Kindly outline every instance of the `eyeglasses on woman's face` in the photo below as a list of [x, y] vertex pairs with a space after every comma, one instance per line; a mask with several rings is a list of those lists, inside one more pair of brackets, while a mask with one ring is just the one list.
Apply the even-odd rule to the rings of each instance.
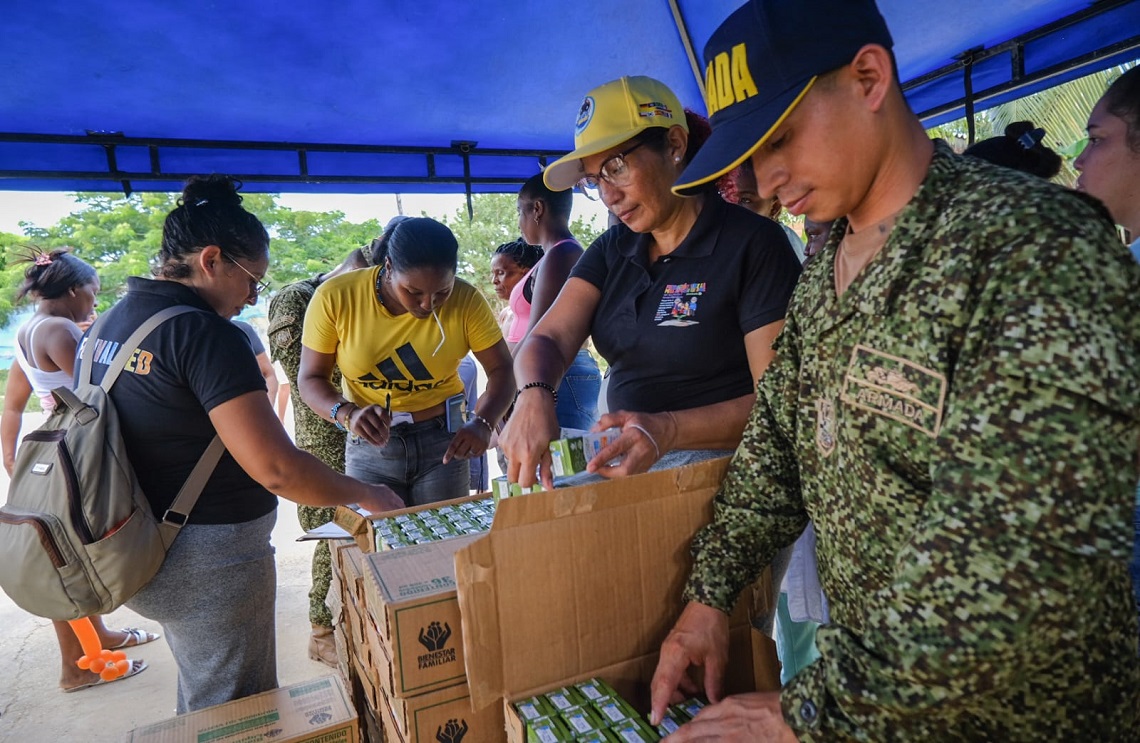
[[587, 198], [596, 201], [600, 199], [600, 182], [605, 182], [617, 188], [621, 188], [630, 185], [632, 178], [632, 172], [625, 158], [644, 144], [644, 141], [640, 141], [627, 149], [614, 155], [603, 162], [597, 174], [587, 174], [578, 180], [576, 185]]
[[257, 277], [233, 258], [223, 253], [223, 257], [228, 261], [246, 273], [250, 280], [250, 291], [253, 296], [258, 296], [268, 293], [272, 288], [269, 282]]

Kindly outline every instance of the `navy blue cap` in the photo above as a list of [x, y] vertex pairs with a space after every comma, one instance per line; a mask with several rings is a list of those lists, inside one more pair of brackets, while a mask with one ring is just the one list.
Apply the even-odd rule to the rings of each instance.
[[705, 46], [706, 95], [712, 134], [676, 182], [673, 192], [688, 196], [741, 164], [768, 138], [807, 93], [818, 76], [849, 64], [863, 45], [877, 44], [889, 49], [894, 43], [874, 0], [752, 0], [732, 13], [718, 28]]

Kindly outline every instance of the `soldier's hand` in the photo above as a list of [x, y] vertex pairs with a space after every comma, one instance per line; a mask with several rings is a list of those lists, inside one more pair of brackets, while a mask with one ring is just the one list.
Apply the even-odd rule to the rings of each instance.
[[729, 634], [727, 615], [717, 609], [692, 601], [687, 605], [662, 646], [658, 665], [651, 683], [651, 724], [656, 725], [662, 720], [667, 706], [694, 694], [701, 686], [689, 673], [700, 672], [703, 676], [703, 690], [711, 704], [721, 701], [724, 673], [727, 662]]
[[671, 743], [691, 743], [695, 741], [729, 741], [779, 743], [796, 743], [798, 739], [793, 731], [784, 721], [778, 692], [731, 695], [718, 703], [709, 705], [702, 709], [694, 719], [668, 738]]

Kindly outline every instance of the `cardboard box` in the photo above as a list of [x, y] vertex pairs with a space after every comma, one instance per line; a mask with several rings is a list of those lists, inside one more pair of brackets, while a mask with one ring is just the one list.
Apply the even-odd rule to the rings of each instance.
[[461, 620], [455, 587], [454, 553], [484, 535], [473, 535], [366, 555], [363, 560], [365, 605], [375, 624], [381, 643], [392, 661], [388, 667], [378, 669], [381, 674], [387, 671], [392, 675], [381, 683], [393, 697], [407, 697], [466, 683]]
[[375, 541], [369, 518], [353, 508], [346, 506], [338, 506], [334, 513], [333, 523], [345, 530], [362, 550], [366, 552], [374, 550]]
[[383, 707], [384, 727], [388, 743], [502, 743], [505, 739], [503, 713], [500, 707], [492, 705], [478, 712], [473, 712], [466, 684], [407, 698], [385, 698]]
[[176, 717], [169, 720], [140, 727], [128, 733], [126, 740], [133, 743], [234, 743], [238, 741], [271, 740], [275, 743], [359, 743], [358, 719], [343, 682], [338, 676], [330, 675]]
[[[630, 700], [648, 699], [648, 688], [661, 644], [683, 608], [682, 590], [691, 566], [689, 550], [693, 535], [712, 518], [712, 500], [726, 470], [727, 458], [583, 487], [567, 488], [501, 502], [491, 532], [455, 554], [458, 599], [464, 621], [463, 641], [472, 700], [476, 708], [525, 697], [596, 675], [610, 682]], [[755, 688], [751, 629], [747, 617], [751, 596], [744, 596], [730, 620], [735, 647], [728, 688], [743, 691]]]

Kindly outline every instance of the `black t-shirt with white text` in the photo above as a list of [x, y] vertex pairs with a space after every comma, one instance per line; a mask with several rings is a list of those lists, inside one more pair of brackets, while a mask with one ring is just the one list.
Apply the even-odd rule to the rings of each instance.
[[[140, 343], [136, 353], [113, 386], [110, 395], [117, 410], [129, 459], [155, 514], [161, 518], [216, 433], [207, 413], [215, 407], [250, 391], [267, 389], [249, 342], [241, 329], [216, 313], [194, 290], [177, 282], [130, 277], [127, 294], [109, 310], [96, 339], [85, 335], [82, 344], [94, 343], [92, 382], [99, 383], [119, 346], [149, 317], [170, 306], [188, 305], [204, 311], [185, 313], [166, 321]], [[251, 479], [227, 451], [222, 457], [190, 515], [189, 522], [199, 524], [242, 523], [267, 514], [276, 507], [277, 498]]]
[[744, 343], [745, 334], [782, 319], [800, 273], [800, 264], [780, 225], [710, 194], [690, 232], [673, 252], [648, 265], [649, 234], [637, 234], [621, 223], [601, 235], [582, 256], [570, 276], [588, 281], [602, 292], [590, 326], [596, 350], [610, 363], [609, 409], [648, 412], [677, 411], [718, 403], [753, 392], [754, 387]]

